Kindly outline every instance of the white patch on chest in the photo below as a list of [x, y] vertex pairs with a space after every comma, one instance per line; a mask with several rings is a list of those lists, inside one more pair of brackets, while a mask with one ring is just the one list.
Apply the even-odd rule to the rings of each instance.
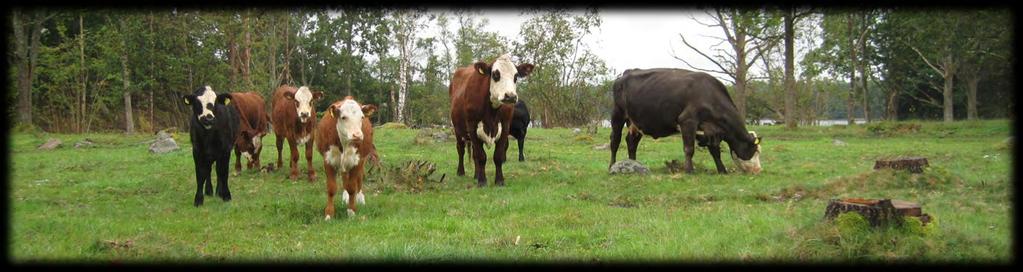
[[248, 161], [252, 161], [252, 155], [248, 152], [246, 151], [241, 153], [242, 157], [248, 160]]
[[502, 130], [502, 125], [498, 124], [495, 136], [490, 136], [485, 133], [483, 124], [481, 120], [478, 125], [476, 132], [478, 137], [488, 146], [494, 145], [495, 141], [501, 134]]
[[346, 147], [343, 152], [337, 145], [331, 145], [328, 151], [325, 155], [325, 160], [339, 171], [339, 173], [345, 173], [347, 172], [358, 164], [360, 159], [357, 150], [354, 146]]
[[298, 145], [301, 145], [307, 143], [311, 137], [311, 134], [309, 134], [305, 136], [298, 139], [297, 141]]
[[258, 152], [261, 150], [261, 138], [258, 136], [253, 136], [252, 141], [253, 144], [257, 153]]

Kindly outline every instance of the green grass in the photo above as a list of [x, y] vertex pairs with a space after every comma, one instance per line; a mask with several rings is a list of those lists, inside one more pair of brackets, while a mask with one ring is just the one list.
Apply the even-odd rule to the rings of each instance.
[[[516, 145], [509, 148], [509, 161], [504, 165], [507, 187], [474, 188], [471, 165], [466, 177], [455, 177], [456, 155], [453, 141], [416, 145], [414, 129], [378, 129], [374, 137], [385, 167], [417, 158], [438, 164], [434, 179], [446, 173], [443, 183], [429, 182], [427, 190], [414, 194], [384, 180], [365, 184], [366, 201], [355, 218], [344, 216], [344, 206], [336, 199], [338, 213], [334, 220], [324, 221], [325, 181], [321, 155], [314, 154], [317, 182], [286, 180], [287, 170], [261, 174], [250, 169], [229, 180], [234, 200], [227, 202], [208, 196], [203, 207], [192, 207], [195, 183], [187, 132], [176, 136], [183, 149], [165, 155], [150, 154], [144, 142], [152, 137], [117, 134], [72, 135], [15, 133], [11, 136], [9, 253], [12, 262], [92, 261], [147, 262], [267, 262], [319, 261], [504, 262], [826, 262], [1011, 262], [1012, 151], [1002, 143], [1011, 133], [1007, 120], [949, 123], [919, 122], [921, 129], [881, 133], [865, 126], [804, 128], [791, 131], [778, 127], [753, 127], [763, 138], [763, 173], [717, 175], [706, 149], [698, 149], [694, 159], [696, 174], [669, 174], [663, 161], [682, 158], [681, 138], [642, 139], [637, 159], [654, 172], [646, 176], [608, 176], [609, 151], [592, 149], [607, 142], [610, 129], [601, 129], [591, 140], [581, 140], [568, 129], [531, 129], [526, 146], [526, 162], [518, 162]], [[891, 198], [920, 202], [924, 211], [941, 220], [931, 235], [910, 235], [884, 230], [845, 235], [833, 224], [822, 220], [828, 199], [838, 197]], [[899, 155], [927, 156], [931, 166], [922, 175], [871, 170], [875, 159]], [[264, 138], [263, 164], [277, 160], [273, 134]], [[64, 141], [64, 147], [51, 151], [35, 150], [50, 136]], [[83, 137], [94, 140], [98, 148], [75, 149], [70, 146]], [[488, 182], [493, 182], [493, 160], [487, 163]], [[844, 140], [847, 146], [834, 146], [832, 139]], [[624, 141], [618, 159], [627, 158]], [[735, 166], [726, 159], [727, 169], [735, 172]], [[299, 163], [301, 172], [307, 168], [303, 158]]]

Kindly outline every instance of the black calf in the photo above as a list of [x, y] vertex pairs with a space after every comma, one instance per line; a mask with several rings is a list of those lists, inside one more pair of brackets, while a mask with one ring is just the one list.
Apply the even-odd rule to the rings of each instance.
[[516, 104], [513, 115], [513, 119], [510, 126], [510, 135], [517, 139], [518, 143], [519, 161], [524, 161], [523, 151], [525, 136], [527, 132], [528, 126], [531, 121], [527, 107], [523, 99], [520, 98]]
[[239, 112], [233, 107], [224, 106], [231, 101], [228, 93], [218, 95], [208, 86], [198, 88], [193, 94], [183, 95], [184, 104], [192, 106], [193, 113], [190, 117], [190, 136], [197, 183], [194, 205], [199, 206], [203, 204], [204, 197], [203, 192], [204, 186], [206, 195], [213, 195], [211, 175], [213, 163], [216, 163], [217, 185], [217, 195], [225, 201], [229, 201], [231, 197], [228, 185], [230, 158], [230, 151], [234, 148], [234, 144], [239, 132]]

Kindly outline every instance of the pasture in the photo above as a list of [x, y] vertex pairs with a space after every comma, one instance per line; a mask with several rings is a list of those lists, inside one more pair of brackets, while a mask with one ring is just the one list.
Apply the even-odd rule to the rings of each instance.
[[[208, 196], [204, 207], [192, 207], [195, 179], [187, 131], [174, 135], [182, 149], [166, 154], [150, 154], [145, 143], [153, 135], [13, 133], [10, 137], [8, 250], [11, 262], [310, 262], [330, 261], [379, 262], [750, 262], [820, 263], [844, 262], [960, 262], [1009, 263], [1012, 257], [1013, 151], [1004, 141], [1013, 134], [1009, 120], [952, 123], [922, 122], [918, 131], [896, 129], [898, 123], [878, 123], [848, 127], [803, 127], [791, 132], [775, 126], [750, 126], [764, 138], [761, 158], [765, 169], [758, 175], [735, 173], [716, 175], [710, 155], [699, 147], [694, 158], [696, 174], [668, 174], [664, 161], [683, 158], [680, 136], [657, 139], [643, 137], [637, 159], [653, 171], [648, 176], [614, 176], [607, 174], [609, 151], [594, 148], [607, 142], [610, 130], [602, 127], [596, 135], [575, 134], [568, 128], [528, 130], [525, 162], [517, 162], [517, 146], [512, 142], [504, 169], [507, 187], [475, 188], [470, 162], [463, 177], [454, 176], [457, 161], [453, 139], [440, 143], [416, 144], [416, 129], [377, 128], [375, 140], [385, 168], [412, 159], [433, 161], [439, 167], [433, 178], [446, 174], [443, 182], [427, 182], [425, 191], [413, 192], [386, 180], [365, 182], [366, 202], [355, 217], [345, 217], [340, 199], [336, 200], [339, 215], [333, 220], [324, 222], [325, 182], [321, 155], [314, 154], [317, 182], [287, 180], [287, 169], [265, 174], [251, 169], [231, 178], [232, 202]], [[827, 200], [836, 197], [893, 198], [922, 203], [924, 212], [937, 217], [937, 231], [926, 235], [887, 230], [846, 234], [822, 219]], [[901, 155], [927, 156], [931, 166], [922, 174], [871, 170], [875, 159]], [[263, 164], [277, 161], [273, 133], [264, 138]], [[35, 149], [50, 137], [64, 140], [64, 147], [49, 152]], [[81, 138], [91, 138], [99, 147], [76, 149], [70, 146]], [[487, 162], [488, 184], [492, 184], [494, 172], [492, 159]], [[618, 160], [628, 158], [623, 140]], [[735, 166], [724, 153], [727, 168], [735, 172]], [[306, 170], [304, 158], [299, 161], [300, 173]]]

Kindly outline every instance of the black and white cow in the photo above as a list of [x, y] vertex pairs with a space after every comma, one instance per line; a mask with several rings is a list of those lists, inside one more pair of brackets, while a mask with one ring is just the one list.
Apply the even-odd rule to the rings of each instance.
[[183, 95], [183, 103], [192, 107], [193, 113], [190, 117], [190, 135], [197, 186], [194, 202], [195, 207], [202, 205], [204, 200], [203, 189], [205, 185], [205, 195], [213, 195], [211, 175], [213, 163], [216, 163], [217, 185], [217, 195], [225, 201], [231, 201], [231, 196], [228, 185], [231, 151], [234, 147], [235, 140], [239, 134], [240, 118], [236, 108], [226, 106], [230, 101], [230, 95], [226, 93], [217, 95], [208, 85], [195, 90], [193, 94]]
[[684, 169], [688, 174], [693, 172], [692, 159], [696, 141], [707, 147], [713, 157], [719, 173], [727, 173], [720, 159], [720, 141], [728, 143], [733, 160], [741, 170], [757, 174], [762, 170], [759, 158], [761, 137], [745, 128], [744, 121], [722, 83], [709, 74], [681, 69], [659, 69], [628, 69], [614, 83], [612, 91], [614, 106], [611, 120], [612, 128], [610, 148], [611, 152], [611, 166], [615, 162], [623, 128], [627, 123], [629, 128], [627, 139], [629, 158], [635, 160], [638, 144], [643, 135], [659, 138], [679, 133], [682, 134], [685, 156]]
[[527, 132], [528, 126], [531, 121], [528, 109], [523, 99], [519, 98], [519, 99], [515, 106], [509, 135], [517, 139], [518, 145], [519, 161], [524, 161], [523, 150], [525, 137]]

